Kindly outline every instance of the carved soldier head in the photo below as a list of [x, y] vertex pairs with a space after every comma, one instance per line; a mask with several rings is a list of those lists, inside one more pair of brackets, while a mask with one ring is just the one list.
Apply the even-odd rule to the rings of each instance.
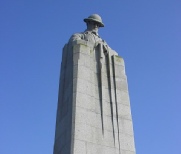
[[98, 32], [99, 27], [104, 27], [104, 25], [101, 18], [98, 14], [93, 14], [91, 15], [87, 18], [84, 19], [84, 23], [85, 21], [87, 25], [87, 30], [95, 32]]

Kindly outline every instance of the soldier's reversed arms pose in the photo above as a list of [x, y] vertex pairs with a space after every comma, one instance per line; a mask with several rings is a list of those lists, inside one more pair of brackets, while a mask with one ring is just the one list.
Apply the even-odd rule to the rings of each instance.
[[92, 45], [93, 43], [95, 48], [98, 44], [104, 45], [103, 46], [106, 51], [109, 47], [106, 42], [102, 39], [101, 38], [98, 34], [98, 30], [100, 27], [104, 27], [104, 25], [101, 18], [98, 14], [93, 14], [91, 15], [87, 18], [84, 19], [84, 23], [85, 21], [87, 25], [87, 29], [83, 32], [81, 33], [77, 33], [73, 35], [72, 35], [69, 41], [69, 42], [73, 42], [77, 40], [84, 40], [92, 43]]

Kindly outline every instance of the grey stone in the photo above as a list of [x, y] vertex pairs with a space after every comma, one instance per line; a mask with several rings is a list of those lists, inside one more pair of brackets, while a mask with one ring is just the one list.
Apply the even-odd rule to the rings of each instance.
[[134, 142], [133, 137], [134, 136], [130, 135], [119, 133], [120, 142], [121, 148], [121, 149], [134, 152], [135, 150]]
[[74, 154], [86, 154], [86, 142], [82, 141], [76, 139], [74, 142], [75, 143], [74, 146]]
[[96, 106], [95, 102], [94, 97], [88, 95], [83, 93], [77, 92], [73, 93], [76, 95], [76, 99], [74, 99], [74, 103], [76, 103], [76, 106], [79, 107], [89, 110], [95, 112], [96, 110]]

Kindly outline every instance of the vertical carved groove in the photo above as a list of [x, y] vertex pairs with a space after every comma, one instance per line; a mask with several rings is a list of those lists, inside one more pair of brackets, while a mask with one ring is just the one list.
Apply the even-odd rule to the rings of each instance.
[[115, 142], [115, 133], [114, 122], [113, 107], [112, 94], [111, 87], [112, 89], [111, 80], [111, 69], [110, 64], [111, 66], [110, 59], [110, 55], [109, 51], [107, 51], [108, 53], [106, 56], [107, 64], [107, 68], [108, 82], [108, 87], [110, 99], [110, 103], [111, 113], [112, 126], [113, 130], [114, 144]]
[[121, 154], [120, 148], [120, 144], [119, 129], [119, 125], [118, 110], [118, 106], [117, 97], [116, 86], [116, 82], [115, 67], [115, 61], [114, 56], [111, 57], [112, 63], [113, 76], [114, 90], [115, 94], [115, 98], [116, 112], [117, 126], [118, 131], [118, 135], [119, 149], [119, 154]]
[[104, 136], [104, 124], [103, 109], [103, 89], [102, 80], [103, 82], [102, 76], [103, 78], [102, 74], [102, 70], [103, 64], [102, 65], [103, 61], [103, 57], [102, 53], [103, 53], [102, 45], [100, 43], [97, 49], [98, 51], [99, 52], [95, 52], [96, 60], [98, 66], [97, 69], [98, 74], [97, 72], [98, 77], [97, 75], [98, 83], [98, 88], [100, 103], [101, 120], [102, 126], [102, 133]]

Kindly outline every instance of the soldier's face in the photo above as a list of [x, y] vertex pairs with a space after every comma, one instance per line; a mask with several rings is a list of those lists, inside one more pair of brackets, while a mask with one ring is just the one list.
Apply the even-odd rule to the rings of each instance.
[[87, 29], [94, 32], [98, 32], [99, 27], [99, 23], [91, 21], [90, 20], [87, 24]]

